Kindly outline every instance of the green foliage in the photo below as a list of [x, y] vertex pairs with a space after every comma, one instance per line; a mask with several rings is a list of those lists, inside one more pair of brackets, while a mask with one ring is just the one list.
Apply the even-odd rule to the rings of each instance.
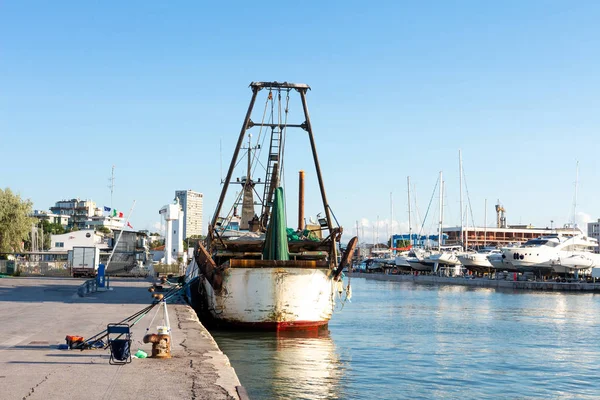
[[402, 241], [398, 241], [396, 244], [397, 247], [400, 248], [408, 247], [410, 245], [410, 241], [408, 240], [400, 240]]
[[159, 247], [163, 245], [164, 243], [164, 241], [160, 240], [154, 240], [156, 241], [152, 241], [150, 245], [150, 249], [154, 249]]
[[95, 229], [98, 230], [96, 231], [103, 233], [107, 235], [110, 235], [112, 232], [113, 231], [109, 228], [105, 226], [101, 226]]
[[185, 239], [183, 243], [184, 251], [187, 252], [189, 247], [190, 247], [194, 248], [197, 242], [201, 240], [203, 240], [207, 237], [204, 235], [192, 235]]
[[0, 189], [0, 252], [9, 252], [20, 251], [22, 242], [28, 239], [32, 225], [36, 223], [36, 220], [30, 216], [32, 213], [32, 201], [21, 199], [20, 195], [14, 194], [8, 187], [4, 190]]
[[43, 223], [43, 228], [44, 234], [54, 234], [56, 235], [65, 233], [65, 228], [61, 225], [57, 223], [50, 223], [46, 220], [44, 220]]

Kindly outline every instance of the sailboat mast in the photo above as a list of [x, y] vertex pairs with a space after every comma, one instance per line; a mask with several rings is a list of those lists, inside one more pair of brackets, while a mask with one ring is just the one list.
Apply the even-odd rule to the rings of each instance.
[[468, 205], [467, 203], [467, 208], [465, 216], [465, 227], [466, 225], [465, 233], [465, 237], [464, 250], [467, 250], [468, 246], [468, 223], [469, 219], [468, 218], [469, 214]]
[[485, 199], [484, 204], [484, 247], [486, 247], [487, 237], [487, 231], [486, 233], [487, 227], [487, 199]]
[[575, 229], [576, 223], [576, 209], [577, 205], [578, 189], [578, 185], [579, 165], [579, 161], [577, 161], [576, 164], [576, 172], [575, 189], [573, 207], [573, 230]]
[[408, 193], [408, 215], [409, 235], [409, 244], [412, 245], [412, 234], [411, 215], [411, 205], [410, 186], [410, 178], [408, 175], [407, 179]]
[[388, 235], [388, 240], [389, 238], [391, 247], [393, 247], [393, 243], [392, 242], [391, 237], [393, 234], [393, 216], [394, 218], [393, 211], [393, 194], [394, 193], [390, 192], [390, 223]]
[[440, 183], [439, 190], [439, 217], [438, 238], [438, 250], [441, 251], [442, 234], [443, 214], [443, 186], [444, 186], [442, 178], [442, 171], [440, 171], [439, 178], [439, 185]]
[[466, 243], [465, 245], [466, 239], [464, 238], [463, 225], [464, 218], [463, 215], [463, 187], [462, 180], [463, 176], [462, 169], [462, 160], [461, 151], [459, 148], [459, 179], [460, 201], [460, 243], [465, 249], [466, 247]]

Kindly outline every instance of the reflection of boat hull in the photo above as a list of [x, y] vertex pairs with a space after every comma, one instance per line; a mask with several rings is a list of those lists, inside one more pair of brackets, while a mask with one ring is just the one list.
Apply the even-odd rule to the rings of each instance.
[[334, 283], [330, 277], [328, 269], [318, 268], [301, 268], [289, 266], [274, 268], [239, 267], [225, 269], [222, 288], [216, 291], [206, 278], [201, 277], [201, 282], [190, 290], [193, 306], [201, 316], [201, 320], [209, 325], [236, 327], [261, 330], [293, 330], [314, 329], [326, 326], [332, 315], [334, 304]]

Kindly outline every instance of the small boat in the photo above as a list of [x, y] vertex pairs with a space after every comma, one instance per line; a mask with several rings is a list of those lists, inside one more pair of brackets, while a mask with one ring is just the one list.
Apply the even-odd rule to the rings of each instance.
[[[278, 331], [314, 329], [327, 326], [336, 304], [336, 297], [343, 294], [342, 271], [348, 265], [357, 243], [357, 237], [351, 239], [340, 258], [340, 243], [342, 229], [336, 222], [326, 196], [306, 101], [306, 94], [310, 87], [304, 84], [269, 82], [252, 82], [252, 97], [205, 241], [196, 243], [193, 259], [187, 269], [187, 280], [191, 282], [188, 295], [202, 322], [209, 326], [232, 327]], [[313, 160], [323, 208], [317, 225], [304, 224], [304, 170], [299, 173], [298, 225], [295, 229], [287, 227], [286, 212], [286, 199], [282, 185], [285, 171], [283, 166], [287, 128], [300, 128], [307, 133]], [[299, 93], [303, 111], [304, 123], [288, 124], [289, 100], [291, 93]], [[259, 92], [265, 93], [265, 114], [258, 123], [250, 118]], [[235, 196], [230, 196], [231, 207], [224, 208], [229, 186], [237, 184], [240, 190]], [[255, 143], [248, 134], [247, 148], [242, 146], [248, 130], [254, 127], [260, 127]], [[243, 176], [232, 182], [233, 172], [241, 163]], [[246, 150], [246, 163], [238, 162], [240, 150]], [[264, 176], [255, 180], [256, 170], [264, 170]], [[349, 283], [346, 287], [346, 297], [351, 296]], [[297, 148], [290, 149], [297, 155]]]
[[500, 249], [492, 248], [494, 249], [484, 248], [476, 252], [471, 252], [459, 255], [458, 254], [458, 258], [464, 267], [473, 272], [482, 273], [489, 272], [493, 267], [490, 261], [490, 257], [496, 254], [501, 256], [502, 252]]

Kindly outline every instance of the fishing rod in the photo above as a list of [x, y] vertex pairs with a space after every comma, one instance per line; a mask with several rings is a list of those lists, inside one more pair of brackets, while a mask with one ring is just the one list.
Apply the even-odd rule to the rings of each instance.
[[[182, 290], [186, 288], [196, 281], [199, 277], [196, 277], [183, 285], [178, 284], [174, 287], [168, 290], [164, 295], [162, 300], [156, 300], [151, 304], [119, 322], [118, 324], [128, 323], [130, 321], [135, 320], [130, 326], [130, 327], [134, 326], [155, 307], [162, 301], [166, 301], [171, 298]], [[83, 341], [81, 348], [82, 351], [87, 348], [91, 348], [94, 344], [99, 342], [108, 335], [107, 331], [106, 329]]]

